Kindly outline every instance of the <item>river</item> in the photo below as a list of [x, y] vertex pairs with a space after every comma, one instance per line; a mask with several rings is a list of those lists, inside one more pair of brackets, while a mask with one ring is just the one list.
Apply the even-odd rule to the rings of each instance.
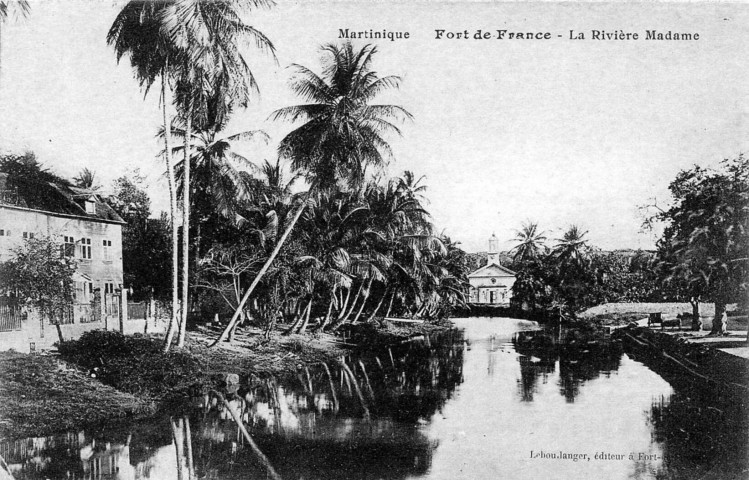
[[[535, 322], [505, 318], [455, 319], [456, 331], [404, 343], [379, 352], [347, 357], [335, 364], [311, 366], [284, 378], [250, 376], [242, 379], [241, 386], [199, 398], [153, 419], [101, 425], [57, 435], [0, 442], [0, 451], [15, 479], [218, 479], [243, 478], [326, 479], [652, 479], [747, 479], [748, 453], [746, 406], [739, 401], [726, 406], [705, 403], [712, 396], [708, 388], [674, 387], [685, 382], [668, 381], [617, 344], [582, 344], [561, 348], [550, 341]], [[229, 408], [242, 418], [248, 435], [237, 426]]]

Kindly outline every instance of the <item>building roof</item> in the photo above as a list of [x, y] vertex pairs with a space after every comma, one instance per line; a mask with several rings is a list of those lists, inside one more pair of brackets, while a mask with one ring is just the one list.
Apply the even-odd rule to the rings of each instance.
[[476, 270], [468, 275], [469, 278], [484, 277], [503, 277], [516, 276], [515, 272], [495, 263], [493, 263], [484, 266]]
[[[125, 223], [122, 218], [93, 191], [63, 184], [16, 177], [10, 183], [8, 174], [0, 172], [0, 206], [17, 207], [85, 218], [90, 220], [120, 223]], [[88, 214], [85, 207], [85, 201], [90, 201], [94, 203], [94, 211]]]

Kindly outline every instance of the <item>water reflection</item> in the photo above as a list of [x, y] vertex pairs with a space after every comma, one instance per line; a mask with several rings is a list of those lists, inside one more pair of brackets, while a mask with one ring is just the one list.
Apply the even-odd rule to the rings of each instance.
[[[621, 345], [579, 341], [559, 343], [559, 335], [540, 331], [535, 323], [508, 319], [458, 319], [461, 330], [398, 345], [372, 355], [345, 357], [334, 363], [313, 365], [285, 378], [249, 376], [237, 386], [194, 399], [190, 404], [151, 420], [54, 436], [0, 442], [0, 452], [16, 479], [192, 479], [275, 478], [293, 479], [420, 478], [743, 478], [748, 443], [745, 406], [719, 401], [708, 393], [671, 387], [658, 373], [625, 354]], [[543, 457], [531, 459], [532, 453], [589, 455], [592, 459], [562, 460]], [[630, 455], [624, 460], [597, 460], [594, 455]]]

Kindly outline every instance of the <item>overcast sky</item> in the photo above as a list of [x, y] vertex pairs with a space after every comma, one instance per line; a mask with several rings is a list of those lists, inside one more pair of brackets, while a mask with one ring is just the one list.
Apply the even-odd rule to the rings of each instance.
[[[485, 250], [487, 239], [494, 231], [509, 249], [514, 232], [526, 219], [535, 220], [555, 239], [573, 222], [589, 232], [590, 242], [603, 248], [652, 248], [654, 234], [640, 231], [642, 217], [637, 207], [657, 198], [662, 205], [667, 201], [667, 185], [677, 172], [694, 164], [715, 165], [723, 158], [735, 156], [749, 147], [749, 81], [749, 7], [745, 5], [583, 5], [462, 3], [320, 2], [280, 2], [274, 9], [252, 13], [247, 20], [266, 34], [277, 47], [278, 64], [256, 52], [248, 52], [262, 92], [247, 112], [238, 112], [227, 130], [265, 129], [276, 143], [292, 126], [270, 123], [266, 119], [274, 109], [298, 102], [288, 90], [289, 64], [298, 63], [319, 71], [320, 44], [338, 41], [338, 29], [409, 31], [409, 40], [374, 40], [379, 50], [373, 68], [380, 73], [403, 76], [402, 89], [384, 99], [406, 107], [416, 119], [403, 127], [404, 138], [392, 138], [396, 159], [388, 168], [392, 175], [407, 169], [426, 176], [434, 221], [468, 251]], [[28, 19], [9, 22], [2, 31], [2, 76], [0, 86], [0, 151], [32, 150], [55, 172], [71, 178], [84, 167], [94, 170], [105, 185], [135, 166], [148, 175], [155, 210], [165, 209], [168, 202], [156, 132], [160, 124], [157, 90], [144, 97], [126, 60], [119, 66], [104, 39], [122, 1], [36, 0]], [[551, 31], [551, 40], [436, 40], [435, 29], [454, 31]], [[588, 34], [593, 30], [638, 32], [639, 41], [568, 40], [570, 29]], [[645, 29], [699, 33], [699, 41], [644, 41]], [[241, 150], [256, 159], [273, 158], [275, 143], [243, 146]]]

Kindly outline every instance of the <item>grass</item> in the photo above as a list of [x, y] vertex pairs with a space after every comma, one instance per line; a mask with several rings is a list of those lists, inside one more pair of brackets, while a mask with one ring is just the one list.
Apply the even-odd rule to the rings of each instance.
[[57, 431], [76, 428], [83, 424], [89, 424], [109, 419], [155, 414], [156, 409], [154, 403], [103, 384], [85, 372], [53, 356], [19, 354], [11, 352], [0, 353], [0, 437], [36, 436]]

